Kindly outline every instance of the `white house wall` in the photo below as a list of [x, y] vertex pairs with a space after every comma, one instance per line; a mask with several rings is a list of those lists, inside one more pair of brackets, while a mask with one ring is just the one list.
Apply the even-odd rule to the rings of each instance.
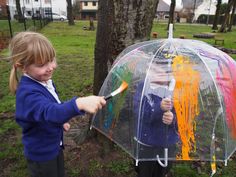
[[65, 15], [66, 17], [67, 13], [67, 4], [66, 0], [52, 0], [52, 12], [57, 13], [61, 15]]
[[201, 14], [209, 15], [213, 15], [215, 14], [217, 1], [215, 0], [204, 0], [195, 10], [195, 12], [194, 19], [192, 20], [196, 21]]
[[97, 10], [98, 8], [98, 3], [96, 3], [96, 6], [93, 6], [93, 2], [87, 2], [87, 6], [86, 7], [84, 1], [82, 4], [82, 9], [85, 10]]
[[[33, 8], [35, 12], [37, 10], [39, 10], [41, 6], [43, 8], [41, 9], [47, 8], [51, 8], [52, 6], [52, 12], [57, 13], [61, 15], [67, 15], [67, 4], [66, 0], [31, 0], [20, 0], [21, 7], [25, 7], [25, 10], [28, 11], [32, 11]], [[16, 7], [15, 0], [8, 0], [8, 3], [10, 11], [12, 18], [16, 13]]]

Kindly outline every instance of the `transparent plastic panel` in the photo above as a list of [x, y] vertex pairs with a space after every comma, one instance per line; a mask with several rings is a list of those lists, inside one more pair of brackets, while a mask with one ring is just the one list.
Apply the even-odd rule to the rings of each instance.
[[128, 82], [128, 89], [122, 93], [115, 96], [108, 100], [106, 107], [97, 113], [93, 120], [93, 127], [102, 133], [116, 143], [128, 153], [134, 157], [135, 145], [136, 119], [135, 115], [133, 111], [134, 106], [133, 103], [133, 95], [136, 91], [137, 85], [140, 81], [145, 79], [146, 71], [152, 56], [148, 55], [143, 52], [138, 50], [134, 52], [130, 52], [117, 62], [109, 73], [100, 91], [99, 95], [108, 95], [119, 87], [123, 81]]
[[222, 114], [220, 115], [222, 120], [217, 120], [216, 126], [216, 131], [219, 135], [224, 134], [224, 136], [217, 137], [215, 144], [217, 145], [220, 138], [224, 138], [220, 143], [223, 143], [225, 147], [224, 148], [216, 147], [215, 151], [218, 153], [218, 159], [224, 159], [228, 159], [232, 154], [235, 150], [236, 144], [236, 112], [235, 108], [236, 100], [236, 95], [235, 91], [236, 87], [236, 63], [230, 56], [223, 52], [205, 43], [195, 42], [197, 41], [191, 41], [190, 46], [194, 46], [194, 49], [204, 62], [209, 69], [213, 79], [217, 87], [219, 98], [218, 98], [222, 104]]

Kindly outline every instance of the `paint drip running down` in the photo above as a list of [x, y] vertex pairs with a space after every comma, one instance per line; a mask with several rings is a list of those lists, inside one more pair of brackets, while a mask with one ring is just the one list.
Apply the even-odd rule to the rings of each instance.
[[187, 57], [181, 56], [176, 56], [173, 60], [172, 68], [174, 77], [176, 81], [175, 89], [174, 90], [173, 97], [174, 107], [176, 112], [179, 135], [182, 143], [182, 154], [177, 154], [177, 159], [191, 160], [190, 153], [196, 150], [196, 142], [194, 133], [196, 129], [196, 123], [195, 119], [199, 112], [199, 108], [198, 97], [199, 87], [200, 75], [197, 71], [193, 69], [195, 63], [191, 63]]

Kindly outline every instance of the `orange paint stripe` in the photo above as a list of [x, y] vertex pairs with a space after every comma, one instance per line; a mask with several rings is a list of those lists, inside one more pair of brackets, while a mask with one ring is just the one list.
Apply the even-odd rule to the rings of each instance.
[[191, 160], [190, 153], [196, 151], [196, 142], [194, 133], [196, 130], [196, 125], [195, 118], [199, 113], [198, 96], [200, 77], [199, 73], [193, 69], [194, 64], [190, 62], [188, 58], [183, 56], [176, 56], [173, 60], [172, 68], [174, 76], [176, 81], [176, 86], [173, 94], [174, 106], [176, 112], [178, 128], [180, 138], [182, 142], [182, 150], [181, 154], [178, 154], [176, 158], [184, 160]]

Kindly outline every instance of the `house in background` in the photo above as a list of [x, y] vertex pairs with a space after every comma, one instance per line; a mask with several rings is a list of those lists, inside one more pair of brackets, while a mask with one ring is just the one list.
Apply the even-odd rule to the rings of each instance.
[[211, 0], [204, 0], [199, 6], [198, 5], [194, 11], [193, 22], [194, 20], [194, 22], [198, 20], [198, 17], [202, 14], [210, 15], [214, 15], [216, 10], [217, 1]]
[[77, 1], [79, 4], [79, 11], [80, 11], [79, 15], [79, 19], [86, 20], [91, 19], [89, 18], [97, 19], [98, 4], [98, 0], [77, 0]]
[[[179, 16], [186, 19], [190, 19], [190, 21], [186, 20], [188, 22], [192, 22], [196, 21], [201, 14], [210, 15], [214, 15], [215, 13], [217, 0], [176, 0], [175, 17]], [[61, 15], [67, 16], [67, 4], [66, 0], [20, 0], [22, 11], [26, 16], [31, 16], [34, 14], [40, 14], [43, 16], [52, 12]], [[72, 4], [79, 3], [79, 13], [77, 18], [87, 20], [91, 18], [97, 19], [98, 4], [98, 0], [72, 0]], [[160, 0], [157, 9], [156, 16], [158, 20], [167, 20], [169, 17], [169, 11], [171, 0]], [[17, 16], [16, 5], [15, 0], [0, 0], [0, 15], [6, 12], [5, 5], [8, 4], [12, 19], [16, 14]], [[222, 0], [222, 3], [227, 3], [229, 0]]]
[[[67, 15], [67, 4], [66, 0], [20, 0], [20, 2], [22, 9], [22, 13], [23, 13], [27, 16], [31, 16], [34, 14], [41, 14], [41, 16], [45, 16], [44, 15], [52, 12], [55, 13], [62, 15]], [[11, 18], [13, 18], [17, 13], [15, 0], [8, 0], [7, 3], [9, 5], [9, 9], [11, 14]]]
[[[43, 17], [48, 16], [46, 15], [52, 13], [50, 12], [56, 13], [60, 15], [64, 15], [67, 16], [67, 4], [66, 0], [20, 0], [21, 7], [25, 17], [32, 17], [32, 15], [39, 15]], [[78, 19], [84, 19], [88, 20], [92, 17], [93, 19], [97, 19], [98, 1], [99, 0], [72, 0], [72, 4], [75, 5], [75, 3], [79, 3], [79, 14]], [[3, 2], [9, 5], [10, 14], [12, 19], [17, 15], [16, 4], [15, 0], [7, 0]]]
[[[191, 0], [193, 1], [186, 0], [182, 0], [183, 2], [183, 9], [181, 11], [182, 15], [185, 14], [186, 18], [190, 18], [192, 23], [197, 21], [199, 16], [203, 14], [206, 15], [215, 15], [216, 8], [217, 2], [217, 0]], [[222, 0], [222, 4], [224, 3], [228, 3], [228, 0]]]
[[[216, 10], [217, 0], [176, 0], [175, 15], [175, 17], [180, 17], [180, 22], [195, 22], [197, 21], [199, 16], [203, 14], [206, 15], [214, 15]], [[158, 20], [167, 20], [169, 17], [169, 12], [171, 1], [172, 0], [160, 0], [157, 9], [157, 13], [156, 15]], [[222, 0], [222, 3], [226, 3], [229, 1], [227, 0]]]
[[[172, 0], [160, 0], [158, 4], [156, 15], [157, 19], [160, 20], [168, 20], [169, 16], [169, 12], [171, 1]], [[183, 5], [182, 0], [176, 0], [175, 15], [176, 17], [178, 13], [183, 7]]]

